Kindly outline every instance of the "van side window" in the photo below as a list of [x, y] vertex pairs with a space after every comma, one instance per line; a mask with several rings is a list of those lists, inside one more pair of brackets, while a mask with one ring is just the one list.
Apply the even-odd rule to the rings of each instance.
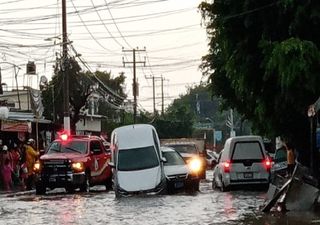
[[153, 137], [157, 152], [160, 157], [160, 152], [158, 139], [156, 134], [154, 130], [152, 130]]
[[220, 156], [220, 161], [223, 162], [228, 160], [228, 155], [229, 151], [225, 150], [223, 150]]

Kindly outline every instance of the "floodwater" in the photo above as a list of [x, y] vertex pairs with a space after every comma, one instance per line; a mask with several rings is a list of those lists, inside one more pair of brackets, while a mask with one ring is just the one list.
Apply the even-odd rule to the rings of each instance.
[[157, 195], [125, 197], [116, 200], [114, 191], [105, 191], [103, 187], [95, 187], [93, 191], [89, 193], [84, 193], [66, 194], [63, 189], [57, 189], [43, 196], [36, 196], [35, 194], [15, 195], [0, 195], [0, 225], [17, 225], [21, 224], [44, 225], [94, 225], [98, 224], [127, 225], [138, 224], [145, 225], [150, 224], [154, 225], [159, 224], [210, 224], [215, 225], [224, 224], [229, 225], [242, 224], [263, 225], [288, 224], [293, 225], [316, 224], [320, 224], [320, 215], [314, 212], [294, 212], [280, 213], [275, 211], [267, 214], [261, 212], [260, 209], [264, 203], [266, 194], [265, 191], [239, 190], [223, 193], [218, 190], [212, 190], [211, 186], [212, 172], [209, 170], [207, 174], [209, 179], [201, 183], [200, 192], [196, 194], [192, 195], [182, 193], [173, 195]]

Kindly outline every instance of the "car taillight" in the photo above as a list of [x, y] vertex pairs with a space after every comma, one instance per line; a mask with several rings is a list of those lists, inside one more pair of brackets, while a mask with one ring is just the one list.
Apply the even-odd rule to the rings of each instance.
[[271, 171], [270, 170], [272, 166], [272, 162], [270, 158], [266, 158], [263, 162], [264, 166], [267, 171]]
[[231, 163], [230, 161], [227, 161], [223, 163], [224, 172], [227, 173], [231, 172], [230, 171]]

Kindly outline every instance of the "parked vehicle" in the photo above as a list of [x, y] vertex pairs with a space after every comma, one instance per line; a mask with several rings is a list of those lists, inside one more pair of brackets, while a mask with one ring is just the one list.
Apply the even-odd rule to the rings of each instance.
[[162, 154], [165, 160], [164, 163], [164, 170], [167, 182], [167, 193], [173, 193], [178, 190], [184, 190], [192, 192], [199, 190], [199, 186], [200, 180], [198, 173], [200, 169], [200, 166], [196, 167], [189, 167], [184, 160], [180, 154], [172, 148], [168, 147], [161, 147]]
[[173, 148], [181, 154], [181, 155], [187, 163], [193, 162], [194, 163], [196, 159], [200, 165], [201, 169], [200, 168], [199, 174], [200, 178], [205, 179], [206, 177], [206, 158], [205, 141], [204, 139], [192, 138], [182, 138], [180, 139], [161, 139], [161, 145]]
[[151, 192], [160, 193], [165, 187], [165, 179], [162, 154], [160, 150], [160, 142], [156, 131], [153, 126], [145, 124], [135, 124], [133, 125], [123, 126], [115, 129], [111, 135], [111, 144], [112, 160], [110, 164], [113, 168], [113, 177], [114, 189], [117, 197], [118, 196], [139, 193], [146, 193]]
[[108, 164], [111, 157], [111, 153], [106, 151], [100, 138], [95, 136], [68, 136], [64, 134], [52, 142], [45, 153], [41, 156], [39, 161], [35, 164], [34, 169], [36, 176], [36, 194], [45, 194], [47, 188], [54, 189], [54, 188], [63, 187], [69, 192], [73, 192], [76, 188], [80, 188], [80, 191], [89, 192], [90, 186], [101, 184], [105, 185], [107, 188], [111, 188], [112, 177], [111, 168]]
[[274, 154], [273, 159], [271, 171], [271, 181], [273, 181], [275, 176], [279, 175], [283, 177], [285, 177], [287, 174], [287, 152], [285, 148], [284, 147], [280, 147], [282, 148], [277, 149]]
[[219, 154], [214, 151], [208, 150], [207, 149], [206, 160], [207, 168], [209, 169], [213, 169], [217, 163], [218, 161]]
[[219, 188], [223, 191], [228, 190], [231, 186], [240, 185], [262, 185], [266, 187], [269, 185], [270, 177], [270, 171], [272, 163], [265, 150], [261, 136], [238, 136], [229, 138], [225, 143], [223, 151], [219, 155], [218, 163], [215, 168], [213, 172], [213, 179], [212, 184], [213, 188]]

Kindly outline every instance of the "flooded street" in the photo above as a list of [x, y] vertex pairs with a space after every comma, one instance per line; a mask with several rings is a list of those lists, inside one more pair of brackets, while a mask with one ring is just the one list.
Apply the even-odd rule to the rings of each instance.
[[280, 224], [297, 224], [301, 225], [308, 224], [320, 224], [320, 216], [313, 213], [307, 213], [299, 212], [283, 214], [277, 212], [265, 214], [258, 209], [262, 206], [265, 196], [265, 191], [246, 191], [240, 190], [223, 193], [218, 190], [212, 190], [211, 185], [212, 171], [207, 171], [208, 180], [201, 183], [200, 192], [194, 195], [183, 194], [156, 196], [146, 196], [124, 197], [117, 200], [113, 191], [106, 192], [103, 187], [98, 187], [88, 194], [79, 193], [71, 194], [66, 194], [63, 189], [58, 189], [51, 192], [44, 196], [36, 196], [35, 194], [21, 195], [2, 195], [0, 198], [0, 224], [10, 225], [27, 224], [49, 225], [54, 224], [64, 225], [115, 224], [227, 224], [231, 225], [236, 224], [261, 224], [265, 225]]

